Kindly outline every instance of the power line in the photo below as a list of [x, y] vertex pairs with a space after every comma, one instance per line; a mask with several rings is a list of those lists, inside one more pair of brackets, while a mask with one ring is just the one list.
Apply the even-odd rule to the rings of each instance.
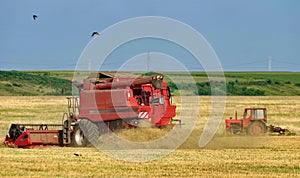
[[286, 64], [291, 65], [300, 65], [300, 63], [289, 62], [276, 59], [273, 59], [274, 62]]
[[272, 56], [269, 56], [268, 59], [269, 59], [269, 63], [268, 68], [270, 73], [272, 70]]
[[248, 62], [242, 63], [241, 63], [233, 65], [221, 66], [224, 67], [234, 67], [243, 66], [251, 64], [264, 63], [265, 63], [265, 61], [259, 60], [255, 61]]
[[150, 71], [150, 53], [151, 52], [147, 51], [147, 73], [151, 72]]
[[[26, 64], [30, 64], [25, 60], [14, 61], [5, 59], [0, 59], [1, 64], [2, 62], [1, 68], [13, 69], [14, 68], [28, 68], [55, 69], [68, 69], [66, 68], [72, 69], [76, 67], [77, 63], [75, 62], [67, 62], [63, 64], [61, 63], [53, 63], [48, 61], [38, 60], [40, 61], [35, 61], [28, 66], [26, 66]], [[248, 60], [243, 60], [248, 62], [246, 62], [233, 64], [234, 65], [222, 65], [223, 70], [224, 69], [233, 68], [245, 67], [249, 68], [246, 70], [253, 70], [252, 66], [250, 65], [257, 64], [264, 64], [265, 67], [269, 66], [268, 67], [268, 71], [272, 71], [274, 66], [278, 66], [279, 64], [284, 65], [293, 66], [297, 68], [300, 66], [300, 63], [295, 62], [291, 62], [281, 59], [275, 58], [272, 56], [268, 56], [268, 60], [264, 59], [260, 60], [254, 60], [252, 61]], [[102, 67], [106, 67], [113, 68], [120, 65], [120, 62], [114, 61], [105, 61], [102, 63]], [[150, 53], [148, 50], [147, 55], [147, 72], [150, 72]], [[187, 68], [190, 70], [201, 70], [202, 66], [196, 67], [198, 66], [189, 66], [189, 64], [186, 64]], [[89, 68], [93, 64], [87, 64]], [[259, 66], [263, 67], [262, 65]]]

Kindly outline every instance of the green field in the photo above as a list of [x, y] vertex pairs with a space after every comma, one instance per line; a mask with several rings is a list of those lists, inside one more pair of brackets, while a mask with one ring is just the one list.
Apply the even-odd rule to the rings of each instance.
[[16, 96], [25, 96], [46, 95], [71, 95], [71, 89], [70, 80], [73, 76], [73, 72], [55, 71], [0, 71], [0, 95], [5, 96], [9, 95]]
[[[300, 96], [300, 72], [225, 72], [226, 88], [226, 95], [231, 96]], [[70, 81], [73, 77], [74, 73], [73, 71], [0, 71], [0, 96], [32, 96], [41, 95], [45, 96], [50, 95], [70, 95], [72, 91], [71, 90]], [[169, 83], [174, 95], [211, 95], [211, 82], [215, 83], [215, 89], [221, 94], [225, 94], [224, 89], [224, 83], [218, 81], [220, 77], [220, 73], [215, 73], [210, 82], [205, 72], [193, 72], [189, 73], [181, 72], [164, 72], [165, 80]], [[176, 78], [176, 83], [170, 79], [172, 79]]]

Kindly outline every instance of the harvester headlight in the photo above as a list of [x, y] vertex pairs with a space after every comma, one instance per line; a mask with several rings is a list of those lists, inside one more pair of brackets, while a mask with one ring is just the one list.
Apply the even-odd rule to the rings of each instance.
[[158, 76], [153, 76], [152, 79], [155, 80], [163, 80], [163, 75], [156, 75]]

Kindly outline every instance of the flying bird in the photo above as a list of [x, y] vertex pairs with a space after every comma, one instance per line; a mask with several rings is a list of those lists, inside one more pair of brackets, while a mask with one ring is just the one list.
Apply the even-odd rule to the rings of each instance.
[[96, 31], [92, 33], [91, 37], [96, 36], [94, 35], [99, 35], [99, 32]]
[[34, 14], [33, 17], [34, 21], [35, 20], [39, 17], [38, 16]]

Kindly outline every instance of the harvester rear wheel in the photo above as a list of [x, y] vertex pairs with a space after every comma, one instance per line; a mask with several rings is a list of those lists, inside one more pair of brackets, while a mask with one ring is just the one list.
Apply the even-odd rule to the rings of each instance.
[[265, 123], [259, 121], [255, 121], [251, 123], [247, 129], [247, 133], [250, 135], [255, 136], [263, 134], [266, 132], [266, 127]]
[[77, 147], [83, 147], [87, 145], [87, 141], [86, 137], [85, 137], [83, 132], [79, 126], [80, 125], [76, 125], [74, 128], [71, 139], [71, 145]]

